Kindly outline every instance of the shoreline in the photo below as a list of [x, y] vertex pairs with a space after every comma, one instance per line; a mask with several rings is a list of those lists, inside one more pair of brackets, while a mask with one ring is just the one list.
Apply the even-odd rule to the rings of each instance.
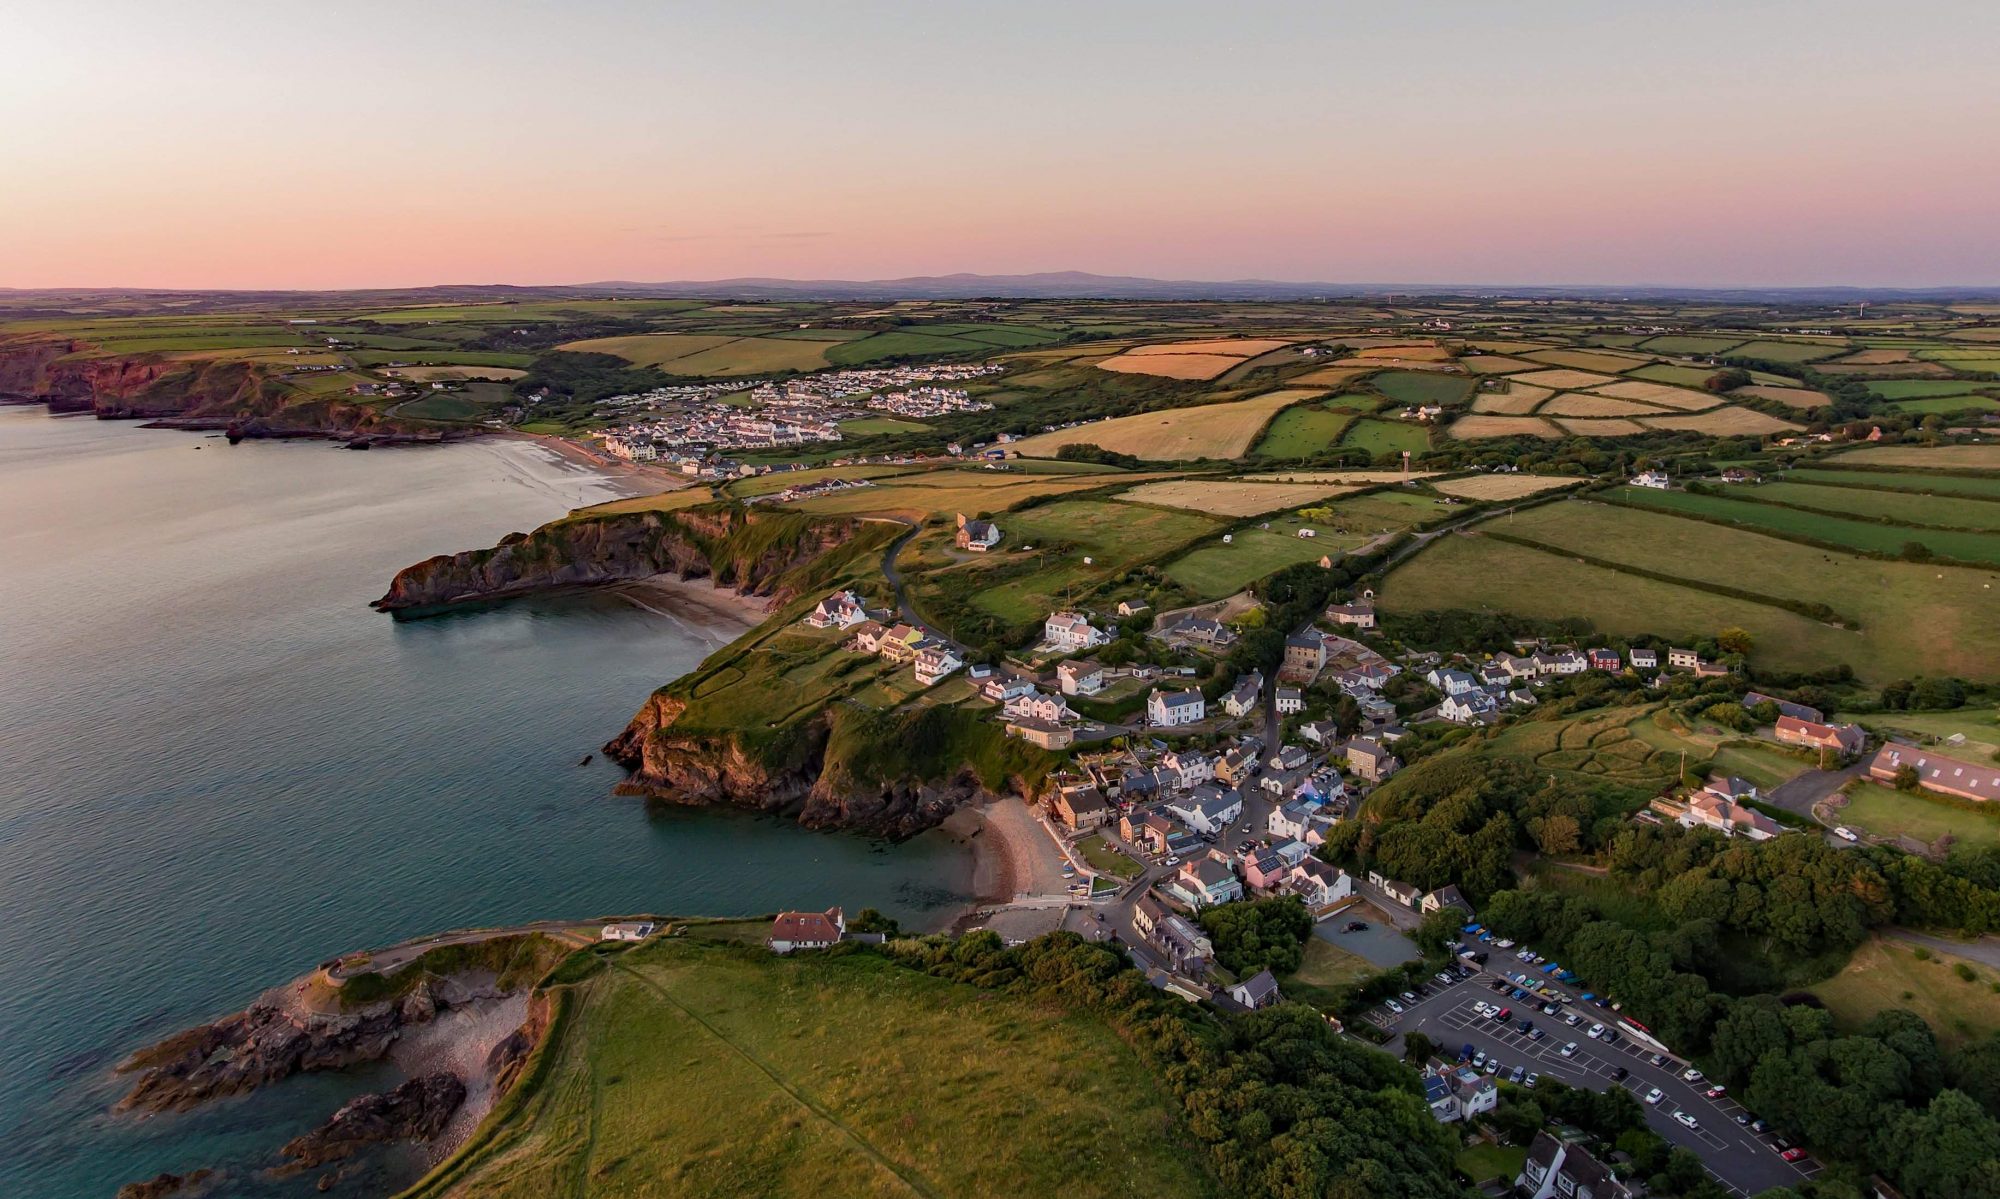
[[683, 488], [689, 484], [684, 476], [656, 467], [651, 467], [599, 453], [572, 439], [549, 434], [531, 433], [518, 429], [486, 430], [489, 435], [512, 441], [526, 441], [540, 446], [563, 461], [590, 471], [626, 493], [620, 498], [641, 498]]

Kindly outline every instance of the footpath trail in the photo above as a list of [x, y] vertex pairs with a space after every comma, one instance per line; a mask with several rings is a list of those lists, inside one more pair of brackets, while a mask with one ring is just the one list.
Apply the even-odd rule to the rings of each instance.
[[[576, 948], [590, 943], [594, 938], [579, 930], [594, 926], [594, 922], [566, 921], [542, 921], [507, 927], [460, 930], [405, 942], [381, 949], [366, 951], [366, 963], [357, 969], [331, 968], [327, 974], [337, 982], [357, 972], [390, 974], [428, 951], [444, 946], [476, 943], [496, 938], [538, 932]], [[342, 959], [351, 958], [355, 954], [345, 954]]]

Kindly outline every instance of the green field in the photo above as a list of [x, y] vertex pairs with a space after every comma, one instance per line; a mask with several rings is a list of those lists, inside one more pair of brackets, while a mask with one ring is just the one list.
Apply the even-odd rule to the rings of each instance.
[[1380, 970], [1365, 958], [1338, 947], [1328, 940], [1312, 934], [1305, 940], [1303, 961], [1299, 970], [1281, 982], [1281, 989], [1287, 998], [1326, 1010], [1337, 1007], [1340, 989], [1372, 977]]
[[1405, 405], [1446, 404], [1463, 402], [1471, 393], [1473, 382], [1461, 376], [1419, 371], [1388, 371], [1370, 378], [1369, 384], [1392, 400]]
[[1917, 793], [1907, 793], [1875, 783], [1864, 783], [1847, 793], [1848, 802], [1835, 817], [1841, 824], [1882, 837], [1906, 837], [1929, 845], [1948, 834], [1957, 843], [1978, 847], [2000, 845], [2000, 811], [1973, 810]]
[[896, 434], [928, 431], [930, 426], [916, 421], [883, 416], [859, 418], [841, 422], [838, 427], [844, 434], [856, 436], [876, 434]]
[[1371, 419], [1363, 418], [1350, 426], [1342, 442], [1343, 446], [1361, 449], [1373, 455], [1398, 452], [1406, 450], [1419, 454], [1429, 448], [1429, 427], [1412, 422]]
[[1351, 412], [1332, 412], [1318, 405], [1300, 405], [1282, 411], [1267, 429], [1253, 451], [1254, 456], [1283, 459], [1308, 457], [1332, 448], [1355, 417]]
[[682, 939], [655, 942], [612, 959], [610, 967], [572, 988], [570, 1016], [544, 1050], [543, 1071], [505, 1101], [486, 1134], [409, 1195], [536, 1199], [555, 1194], [761, 1196], [1062, 1194], [1086, 1199], [1215, 1193], [1166, 1097], [1118, 1033], [1096, 1018], [924, 976], [867, 954], [778, 958], [755, 946]]
[[1785, 363], [1805, 363], [1849, 353], [1848, 346], [1777, 341], [1754, 341], [1737, 347], [1729, 352], [1730, 356], [1756, 358]]
[[[1846, 661], [1864, 681], [1881, 682], [1924, 674], [1954, 674], [1971, 679], [2000, 681], [2000, 629], [1988, 618], [2000, 577], [1990, 570], [1929, 566], [1848, 556], [1743, 530], [1637, 509], [1572, 500], [1521, 511], [1504, 523], [1482, 526], [1537, 542], [1541, 549], [1479, 536], [1443, 538], [1393, 571], [1382, 590], [1381, 604], [1387, 612], [1457, 608], [1506, 612], [1543, 620], [1582, 616], [1607, 633], [1693, 639], [1735, 624], [1753, 633], [1752, 664], [1784, 671], [1812, 671]], [[1859, 627], [1836, 628], [1778, 606], [1719, 594], [1701, 586], [1705, 582], [1801, 603], [1824, 603]], [[1577, 554], [1673, 577], [1669, 582], [1579, 560]]]
[[2000, 500], [2000, 477], [1961, 476], [1923, 471], [1883, 471], [1837, 468], [1832, 469], [1796, 468], [1785, 473], [1784, 480], [1868, 487], [1925, 494], [1954, 495]]
[[1755, 529], [1766, 529], [1875, 553], [1897, 555], [1910, 542], [1921, 543], [1936, 555], [1967, 563], [2000, 564], [2000, 535], [1888, 525], [1800, 511], [1747, 500], [1627, 486], [1613, 493], [1620, 501], [1644, 507], [1723, 520]]
[[1891, 730], [1931, 737], [1941, 740], [1955, 736], [1965, 737], [1965, 745], [1947, 750], [1955, 756], [1977, 758], [1982, 753], [1990, 754], [2000, 749], [2000, 712], [1991, 707], [1936, 711], [1906, 711], [1842, 714], [1837, 719], [1858, 722], [1873, 730]]
[[[978, 591], [975, 604], [1009, 621], [1036, 621], [1076, 591], [1091, 588], [1133, 565], [1163, 556], [1218, 529], [1211, 519], [1188, 512], [1095, 500], [1053, 502], [996, 517], [1012, 548], [1036, 546], [1033, 569], [1000, 579]], [[975, 563], [963, 569], [983, 572], [1011, 568], [1020, 558], [1008, 555]]]
[[1813, 763], [1793, 757], [1787, 752], [1774, 746], [1757, 744], [1730, 744], [1718, 748], [1712, 757], [1710, 769], [1714, 772], [1742, 777], [1758, 787], [1761, 792], [1767, 792], [1813, 767]]
[[1741, 344], [1743, 339], [1739, 337], [1715, 336], [1665, 335], [1653, 337], [1641, 343], [1638, 348], [1642, 350], [1670, 354], [1717, 354]]
[[452, 422], [466, 422], [479, 420], [490, 414], [494, 409], [463, 394], [443, 393], [428, 396], [403, 404], [396, 409], [396, 415], [408, 418]]
[[[1878, 1012], [1897, 1007], [1917, 1013], [1934, 1031], [1941, 1045], [1949, 1049], [2000, 1030], [2000, 973], [1985, 965], [1929, 948], [1920, 959], [1914, 946], [1879, 936], [1863, 944], [1837, 976], [1810, 989], [1831, 1010], [1840, 1029], [1856, 1031]], [[1955, 971], [1962, 962], [1974, 977], [1968, 981]]]
[[1233, 594], [1284, 567], [1303, 562], [1316, 562], [1319, 558], [1359, 543], [1360, 537], [1302, 539], [1293, 534], [1249, 528], [1236, 532], [1228, 546], [1214, 538], [1165, 566], [1166, 575], [1199, 599], [1218, 598]]
[[1707, 380], [1717, 373], [1716, 368], [1688, 367], [1665, 364], [1654, 364], [1623, 372], [1630, 377], [1699, 389], [1703, 387]]
[[1880, 380], [1867, 383], [1868, 390], [1883, 399], [1902, 400], [1965, 395], [1981, 389], [2000, 389], [2000, 383], [1983, 383], [1955, 380]]
[[1777, 481], [1732, 493], [1827, 512], [1890, 520], [1905, 524], [2000, 531], [2000, 499], [1986, 500], [1963, 497], [1930, 496], [1901, 491], [1886, 491], [1808, 483]]
[[2000, 402], [1985, 396], [1967, 394], [1947, 397], [1941, 397], [1893, 402], [1887, 406], [1893, 411], [1920, 415], [1939, 414], [1949, 414], [1968, 411], [2000, 411]]

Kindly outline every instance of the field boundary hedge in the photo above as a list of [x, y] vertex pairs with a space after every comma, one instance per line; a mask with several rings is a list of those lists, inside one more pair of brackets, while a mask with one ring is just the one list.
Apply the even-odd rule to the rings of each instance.
[[[1811, 514], [1877, 524], [1891, 528], [1975, 534], [1994, 534], [1996, 529], [1919, 523], [1882, 516], [1820, 507], [1757, 495], [1752, 491], [1728, 493], [1720, 497]], [[1870, 487], [1859, 484], [1829, 484], [1847, 490], [1858, 490], [1893, 496], [1923, 495], [1927, 498], [1954, 499], [1968, 499], [1976, 503], [1996, 503], [1996, 511], [2000, 511], [2000, 501], [1953, 495], [1938, 496], [1931, 494]], [[1830, 485], [1816, 482], [1810, 483], [1800, 482], [1800, 486]]]
[[[1819, 539], [1785, 530], [1748, 524], [1713, 515], [1636, 503], [1606, 493], [1595, 497], [1601, 502], [1618, 507], [1706, 523], [1734, 530], [1791, 542], [1847, 556], [1892, 562], [1912, 561], [1899, 555], [1861, 548], [1849, 544]], [[1931, 550], [1921, 563], [1992, 571], [1994, 563], [1963, 560]], [[1889, 527], [1909, 528], [1912, 532], [1923, 531], [1922, 527], [1893, 523]], [[1814, 513], [1820, 515], [1848, 517], [1844, 514]], [[1863, 523], [1871, 523], [1867, 517], [1855, 517]], [[1974, 532], [1990, 533], [1990, 530], [1970, 530]], [[1701, 584], [1712, 588], [1720, 585]]]

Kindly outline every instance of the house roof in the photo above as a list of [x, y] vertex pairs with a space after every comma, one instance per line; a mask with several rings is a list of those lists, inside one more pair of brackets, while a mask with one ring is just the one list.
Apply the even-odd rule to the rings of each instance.
[[779, 913], [775, 920], [769, 940], [796, 943], [832, 943], [840, 939], [841, 908], [834, 907], [822, 912], [787, 911]]
[[1155, 692], [1153, 697], [1159, 699], [1167, 708], [1187, 706], [1203, 702], [1203, 698], [1199, 690], [1186, 690], [1177, 692]]
[[1765, 702], [1772, 703], [1781, 714], [1781, 719], [1788, 718], [1811, 722], [1819, 722], [1823, 720], [1823, 713], [1814, 707], [1785, 700], [1756, 691], [1750, 691], [1744, 695], [1741, 702], [1746, 709]]
[[1269, 969], [1265, 969], [1238, 984], [1237, 989], [1245, 1001], [1254, 1004], [1278, 994], [1278, 983]]

